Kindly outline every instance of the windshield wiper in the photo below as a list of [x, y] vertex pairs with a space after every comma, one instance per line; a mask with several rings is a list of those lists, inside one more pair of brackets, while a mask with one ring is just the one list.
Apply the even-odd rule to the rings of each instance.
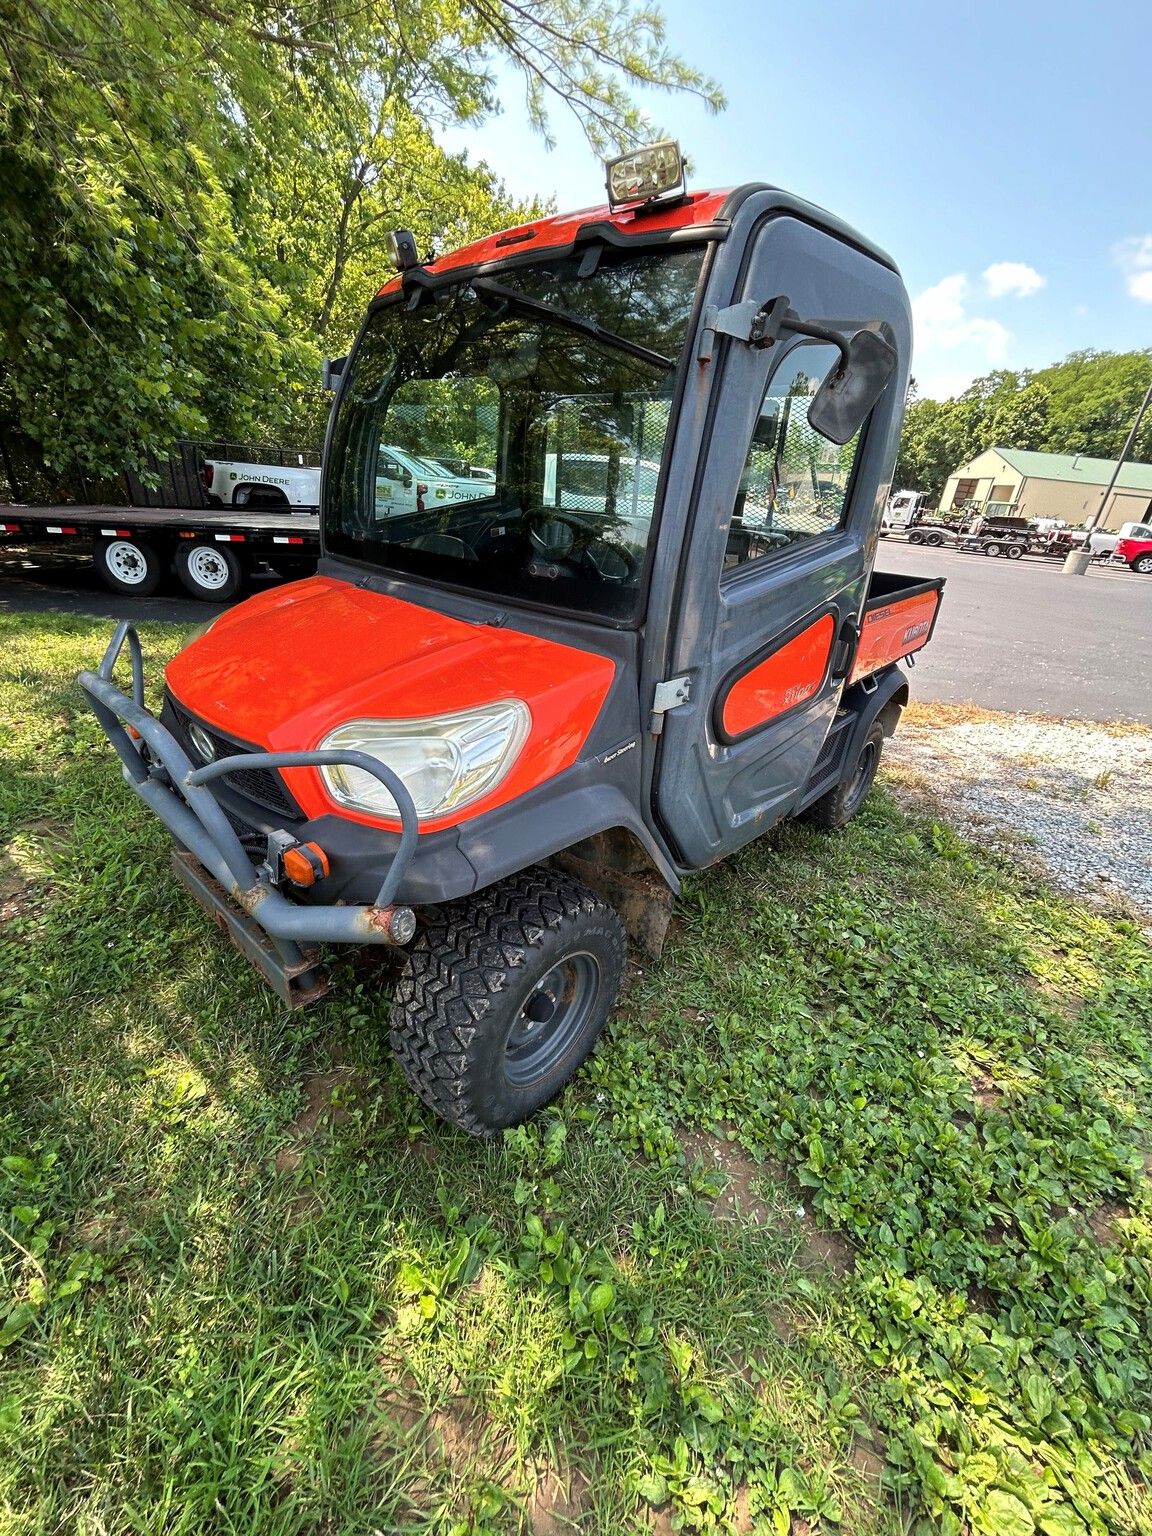
[[560, 326], [585, 334], [605, 345], [633, 356], [657, 368], [670, 371], [675, 365], [673, 360], [655, 351], [606, 329], [593, 319], [560, 308], [542, 300], [531, 298], [489, 279], [473, 278], [471, 288], [481, 297], [505, 303], [511, 308], [552, 320]]

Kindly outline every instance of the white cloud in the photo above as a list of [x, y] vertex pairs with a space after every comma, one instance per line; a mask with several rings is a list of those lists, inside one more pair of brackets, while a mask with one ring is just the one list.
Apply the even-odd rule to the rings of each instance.
[[1124, 239], [1113, 247], [1113, 257], [1125, 277], [1127, 291], [1130, 297], [1142, 303], [1152, 304], [1152, 234]]
[[915, 347], [912, 371], [922, 396], [941, 399], [959, 394], [975, 377], [1006, 364], [1011, 333], [998, 321], [969, 313], [970, 282], [963, 272], [947, 276], [912, 299]]
[[987, 293], [994, 299], [1009, 296], [1023, 298], [1030, 296], [1045, 286], [1047, 280], [1032, 267], [1022, 262], [1003, 261], [991, 264], [983, 273]]
[[996, 366], [1004, 364], [1011, 334], [999, 321], [969, 315], [966, 306], [969, 284], [965, 274], [954, 274], [943, 279], [914, 298], [912, 303], [917, 349], [923, 352], [971, 347], [981, 354], [984, 362]]

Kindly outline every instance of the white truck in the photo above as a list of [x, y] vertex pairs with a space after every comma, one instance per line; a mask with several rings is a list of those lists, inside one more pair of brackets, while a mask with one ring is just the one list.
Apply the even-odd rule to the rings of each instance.
[[438, 505], [451, 505], [492, 495], [494, 488], [494, 479], [457, 475], [438, 461], [409, 453], [394, 445], [382, 445], [378, 447], [375, 504], [375, 515], [378, 520], [434, 509]]
[[905, 530], [914, 524], [918, 517], [925, 509], [928, 498], [927, 493], [907, 490], [899, 490], [890, 495], [882, 517], [881, 534], [896, 530]]
[[[287, 507], [311, 512], [319, 508], [321, 468], [302, 464], [282, 466], [260, 463], [207, 459], [202, 466], [201, 479], [210, 505], [228, 507]], [[466, 476], [459, 476], [437, 461], [411, 454], [394, 445], [380, 445], [378, 457], [376, 504], [377, 517], [384, 518], [418, 510], [418, 497], [426, 507], [438, 502], [451, 503], [482, 497], [491, 493], [492, 479], [473, 470]]]
[[1125, 538], [1152, 539], [1152, 525], [1145, 523], [1127, 522], [1117, 530], [1094, 529], [1086, 535], [1083, 547], [1089, 549], [1094, 558], [1106, 559], [1111, 556], [1120, 540]]
[[209, 505], [225, 507], [290, 507], [314, 512], [319, 506], [320, 468], [301, 464], [284, 466], [261, 463], [206, 459], [201, 468], [201, 479]]

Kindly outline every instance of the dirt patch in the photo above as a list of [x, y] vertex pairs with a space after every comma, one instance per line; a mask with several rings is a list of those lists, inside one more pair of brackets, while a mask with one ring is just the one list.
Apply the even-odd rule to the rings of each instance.
[[305, 1074], [301, 1084], [305, 1097], [305, 1107], [285, 1130], [290, 1141], [276, 1153], [274, 1164], [277, 1173], [291, 1173], [300, 1165], [304, 1145], [314, 1136], [322, 1121], [332, 1128], [349, 1119], [348, 1100], [354, 1096], [360, 1085], [357, 1075], [345, 1069], [338, 1070]]
[[546, 1463], [538, 1469], [535, 1489], [526, 1502], [524, 1513], [532, 1536], [562, 1536], [584, 1528], [584, 1520], [591, 1508], [591, 1482], [581, 1470], [557, 1469]]
[[758, 1164], [734, 1141], [701, 1132], [686, 1132], [680, 1137], [686, 1163], [701, 1162], [705, 1168], [722, 1174], [726, 1181], [724, 1187], [713, 1202], [712, 1213], [718, 1220], [744, 1219], [759, 1225], [767, 1225], [773, 1218], [768, 1206], [758, 1187], [764, 1176], [779, 1176], [780, 1171], [767, 1164]]
[[1127, 1206], [1120, 1204], [1108, 1204], [1098, 1207], [1087, 1215], [1088, 1227], [1099, 1246], [1115, 1246], [1121, 1241], [1116, 1223], [1131, 1217], [1131, 1211]]
[[[484, 1407], [460, 1389], [433, 1408], [428, 1404], [402, 1356], [386, 1355], [380, 1363], [389, 1380], [383, 1396], [380, 1431], [375, 1438], [376, 1453], [383, 1459], [403, 1462], [412, 1472], [407, 1491], [417, 1508], [436, 1486], [437, 1474], [448, 1473], [454, 1485], [463, 1486], [476, 1479], [502, 1484], [513, 1497], [523, 1497], [523, 1536], [565, 1536], [585, 1529], [592, 1506], [592, 1481], [580, 1468], [570, 1468], [562, 1458], [525, 1467], [516, 1454], [513, 1439], [496, 1425]], [[455, 1380], [448, 1385], [459, 1388], [461, 1384]]]
[[[807, 1209], [802, 1192], [778, 1165], [767, 1161], [758, 1165], [737, 1142], [718, 1135], [692, 1131], [682, 1133], [680, 1139], [686, 1162], [697, 1162], [724, 1175], [726, 1182], [711, 1208], [718, 1221], [741, 1220], [762, 1226], [780, 1221], [780, 1213], [762, 1193], [762, 1181], [767, 1177], [793, 1190], [796, 1202], [791, 1219], [799, 1223], [801, 1238], [795, 1261], [801, 1268], [822, 1269], [841, 1279], [853, 1270], [855, 1255], [851, 1244], [837, 1233], [820, 1228]], [[795, 1337], [795, 1328], [786, 1316], [772, 1322], [783, 1343], [790, 1343]]]
[[855, 1260], [855, 1252], [848, 1240], [836, 1232], [819, 1228], [810, 1216], [801, 1219], [804, 1233], [802, 1242], [796, 1256], [797, 1262], [803, 1267], [811, 1269], [821, 1269], [842, 1280], [853, 1271]]
[[977, 1106], [986, 1111], [993, 1111], [999, 1109], [1002, 1103], [1002, 1094], [996, 1083], [990, 1076], [981, 1075], [972, 1080], [972, 1093]]
[[26, 914], [31, 906], [32, 883], [25, 873], [4, 850], [0, 848], [0, 925], [5, 925]]

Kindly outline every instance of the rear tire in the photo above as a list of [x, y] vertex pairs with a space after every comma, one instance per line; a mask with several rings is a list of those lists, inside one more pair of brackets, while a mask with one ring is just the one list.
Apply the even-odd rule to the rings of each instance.
[[1137, 557], [1131, 563], [1131, 569], [1140, 574], [1152, 574], [1152, 555], [1146, 554]]
[[938, 547], [942, 545], [944, 541], [944, 534], [937, 532], [925, 536], [924, 543], [931, 547]]
[[524, 1121], [554, 1098], [588, 1056], [618, 995], [626, 959], [626, 935], [617, 913], [586, 886], [558, 872], [537, 866], [460, 902], [436, 910], [411, 953], [395, 994], [390, 1033], [392, 1049], [411, 1088], [441, 1118], [472, 1135], [487, 1136]]
[[96, 570], [104, 584], [114, 592], [142, 598], [153, 595], [159, 587], [163, 574], [162, 562], [156, 548], [146, 541], [135, 537], [123, 538], [98, 538], [93, 549], [93, 559]]
[[201, 540], [179, 542], [175, 562], [177, 576], [188, 593], [199, 601], [222, 602], [229, 601], [237, 595], [243, 582], [244, 572], [240, 561], [230, 547]]
[[880, 721], [876, 720], [869, 728], [852, 767], [838, 785], [801, 813], [800, 817], [821, 830], [837, 830], [845, 826], [857, 815], [873, 785], [881, 761], [884, 739], [884, 730]]

